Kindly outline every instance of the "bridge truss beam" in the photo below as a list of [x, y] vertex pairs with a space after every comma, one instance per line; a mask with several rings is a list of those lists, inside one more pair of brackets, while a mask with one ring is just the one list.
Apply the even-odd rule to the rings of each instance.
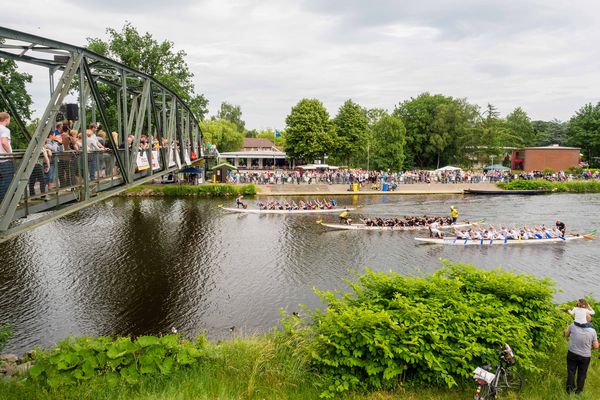
[[[24, 152], [15, 152], [8, 161], [14, 165], [14, 174], [5, 195], [0, 200], [0, 240], [15, 227], [15, 220], [35, 212], [61, 208], [61, 214], [73, 209], [80, 209], [82, 204], [64, 206], [71, 201], [87, 202], [102, 191], [111, 194], [181, 168], [180, 160], [189, 165], [192, 151], [199, 155], [202, 144], [202, 134], [199, 127], [199, 121], [186, 104], [178, 95], [150, 76], [83, 48], [45, 38], [0, 27], [0, 58], [47, 68], [49, 72], [51, 97], [34, 133], [29, 138], [24, 124], [10, 101], [10, 93], [0, 88], [0, 105], [4, 104], [30, 143]], [[71, 173], [73, 179], [56, 179], [56, 200], [46, 203], [29, 198], [27, 189], [48, 135], [53, 129], [61, 106], [68, 95], [77, 95], [80, 119], [74, 127], [80, 127], [82, 147], [69, 168], [76, 164], [77, 174]], [[95, 124], [97, 114], [109, 140], [111, 171], [117, 171], [108, 183], [95, 176], [95, 170], [99, 164], [98, 157], [107, 157], [88, 150], [85, 127], [88, 120]], [[140, 142], [143, 134], [158, 140], [162, 150], [153, 153], [151, 149], [140, 150]], [[154, 157], [160, 161], [140, 171], [137, 162], [139, 156], [146, 156], [149, 161]], [[65, 155], [60, 152], [53, 162], [64, 176]], [[54, 79], [57, 72], [61, 74], [56, 84]]]

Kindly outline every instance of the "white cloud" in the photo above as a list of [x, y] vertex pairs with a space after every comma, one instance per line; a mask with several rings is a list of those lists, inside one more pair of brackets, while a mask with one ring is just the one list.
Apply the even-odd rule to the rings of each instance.
[[[426, 91], [460, 97], [482, 106], [491, 102], [505, 115], [519, 105], [535, 119], [567, 119], [586, 102], [599, 102], [600, 75], [600, 51], [594, 39], [600, 36], [600, 3], [590, 0], [576, 2], [499, 0], [484, 2], [473, 0], [421, 1], [408, 4], [391, 0], [360, 1], [356, 0], [242, 1], [161, 2], [157, 0], [133, 2], [59, 0], [49, 3], [37, 0], [6, 3], [3, 14], [11, 17], [3, 22], [7, 27], [77, 45], [85, 45], [87, 37], [104, 37], [106, 27], [120, 29], [127, 19], [142, 32], [148, 31], [158, 40], [169, 39], [188, 53], [187, 60], [194, 74], [197, 92], [206, 94], [213, 114], [223, 100], [240, 105], [248, 128], [283, 127], [291, 107], [304, 97], [314, 97], [323, 101], [332, 116], [348, 97], [367, 107], [381, 107], [391, 110], [397, 103]], [[31, 91], [36, 101], [35, 107], [40, 113], [47, 99], [47, 73], [37, 73]]]

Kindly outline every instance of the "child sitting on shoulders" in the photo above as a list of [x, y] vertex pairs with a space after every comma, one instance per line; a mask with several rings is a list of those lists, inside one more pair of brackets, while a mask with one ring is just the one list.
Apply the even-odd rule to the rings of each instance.
[[[587, 328], [592, 327], [591, 319], [591, 315], [594, 315], [595, 313], [591, 306], [590, 306], [585, 299], [579, 299], [576, 305], [573, 309], [568, 312], [574, 316], [574, 324], [579, 327], [583, 328]], [[588, 315], [590, 316], [588, 320]]]

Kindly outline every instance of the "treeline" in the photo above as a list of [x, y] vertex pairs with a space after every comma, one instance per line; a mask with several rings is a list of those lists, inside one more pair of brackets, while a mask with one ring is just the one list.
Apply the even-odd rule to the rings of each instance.
[[353, 167], [397, 170], [415, 168], [433, 168], [453, 164], [469, 167], [478, 163], [502, 163], [508, 166], [511, 149], [520, 147], [557, 145], [581, 147], [585, 159], [596, 165], [600, 154], [600, 103], [584, 105], [569, 121], [532, 121], [524, 110], [518, 107], [503, 118], [491, 103], [483, 109], [469, 101], [438, 94], [423, 93], [418, 96], [399, 103], [392, 112], [380, 108], [368, 109], [349, 99], [338, 110], [336, 115], [332, 117], [319, 99], [301, 99], [292, 109], [286, 120], [286, 128], [281, 131], [247, 131], [241, 116], [241, 108], [224, 102], [216, 116], [202, 123], [206, 141], [216, 144], [221, 151], [234, 151], [240, 149], [244, 136], [269, 138], [284, 149], [288, 155], [299, 163], [327, 160], [328, 163]]

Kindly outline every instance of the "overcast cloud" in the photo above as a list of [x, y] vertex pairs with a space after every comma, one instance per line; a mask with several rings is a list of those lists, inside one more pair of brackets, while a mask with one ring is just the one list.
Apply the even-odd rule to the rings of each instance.
[[[488, 103], [496, 105], [503, 116], [520, 106], [534, 119], [569, 119], [583, 104], [600, 102], [600, 2], [592, 0], [573, 1], [553, 0], [540, 1], [492, 0], [421, 0], [411, 3], [389, 0], [332, 0], [164, 1], [20, 0], [3, 4], [3, 26], [76, 45], [85, 45], [88, 37], [106, 38], [105, 29], [111, 27], [120, 30], [127, 19], [141, 32], [149, 32], [158, 40], [169, 39], [188, 54], [187, 61], [195, 76], [196, 91], [209, 98], [212, 115], [224, 100], [241, 106], [247, 129], [283, 128], [291, 107], [304, 97], [321, 99], [333, 117], [342, 103], [349, 98], [368, 108], [379, 107], [392, 111], [396, 104], [426, 91], [467, 99], [483, 107]], [[48, 99], [48, 78], [44, 70], [24, 65], [23, 70], [35, 73], [35, 82], [30, 88], [37, 112], [41, 113]]]

